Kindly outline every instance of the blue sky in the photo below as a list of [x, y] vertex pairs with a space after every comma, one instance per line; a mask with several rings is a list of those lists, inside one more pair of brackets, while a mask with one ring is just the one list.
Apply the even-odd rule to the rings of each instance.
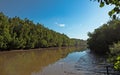
[[71, 38], [86, 39], [88, 38], [87, 33], [89, 32], [93, 32], [95, 28], [97, 28], [104, 23], [111, 19], [110, 18], [107, 13], [108, 13], [108, 11], [112, 9], [112, 6], [105, 6], [104, 8], [100, 8], [98, 3], [97, 2], [93, 2], [89, 0], [0, 0], [0, 11], [4, 13], [6, 15], [10, 17], [18, 16], [23, 19], [23, 18], [27, 18], [31, 20], [36, 23], [38, 23], [38, 22], [44, 25], [44, 26], [54, 30], [58, 32], [63, 33], [70, 37]]

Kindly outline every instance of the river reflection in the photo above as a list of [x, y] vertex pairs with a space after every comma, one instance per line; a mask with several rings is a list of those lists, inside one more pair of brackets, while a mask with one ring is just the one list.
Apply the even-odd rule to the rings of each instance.
[[[68, 56], [65, 60], [68, 58], [67, 62], [63, 61], [66, 56], [70, 53], [76, 50], [80, 50], [81, 49], [69, 48], [63, 48], [61, 49], [55, 49], [43, 50], [21, 51], [4, 52], [0, 52], [0, 75], [62, 75], [64, 74], [60, 74], [66, 72], [62, 69], [68, 68], [67, 67], [68, 64], [65, 63], [67, 63], [71, 61], [75, 61], [73, 60], [76, 59], [77, 55], [74, 59], [72, 56]], [[65, 68], [64, 66], [66, 64], [66, 66]], [[70, 61], [69, 59], [70, 58]]]
[[106, 60], [102, 57], [98, 56], [91, 53], [90, 54], [90, 50], [85, 50], [83, 51], [77, 52], [73, 52], [68, 55], [68, 56], [64, 58], [59, 60], [53, 64], [50, 65], [45, 67], [41, 70], [38, 72], [33, 72], [32, 75], [103, 75], [105, 74], [100, 72], [102, 71], [106, 72], [106, 71], [102, 65], [102, 67], [99, 65], [98, 64], [102, 63], [100, 64], [105, 63], [102, 61]]

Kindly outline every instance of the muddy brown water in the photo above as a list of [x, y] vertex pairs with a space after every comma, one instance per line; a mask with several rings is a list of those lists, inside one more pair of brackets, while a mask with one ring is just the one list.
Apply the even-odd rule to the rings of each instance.
[[[102, 63], [103, 60], [104, 59], [89, 52], [91, 51], [88, 50], [83, 50], [72, 48], [67, 48], [65, 49], [61, 49], [43, 50], [22, 51], [4, 52], [0, 52], [0, 75], [104, 75], [104, 74], [99, 72], [102, 70], [106, 71], [102, 67], [98, 65], [98, 63]], [[99, 58], [99, 62], [98, 60]]]

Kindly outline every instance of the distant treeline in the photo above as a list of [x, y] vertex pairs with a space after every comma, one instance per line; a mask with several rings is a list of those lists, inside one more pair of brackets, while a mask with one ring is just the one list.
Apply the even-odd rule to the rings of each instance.
[[67, 36], [64, 34], [59, 33], [49, 29], [38, 23], [36, 24], [29, 20], [30, 19], [24, 18], [26, 19], [21, 19], [18, 17], [16, 17], [10, 18], [6, 16], [1, 12], [0, 15], [0, 50], [4, 50], [21, 49], [25, 49], [36, 48], [57, 47], [75, 46], [85, 45], [85, 41], [83, 40], [75, 39], [71, 39]]

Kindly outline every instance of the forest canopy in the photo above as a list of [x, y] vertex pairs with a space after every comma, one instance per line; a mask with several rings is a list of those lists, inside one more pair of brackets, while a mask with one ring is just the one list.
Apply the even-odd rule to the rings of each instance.
[[70, 39], [67, 35], [59, 33], [55, 31], [49, 29], [45, 27], [41, 24], [37, 23], [38, 24], [33, 23], [33, 22], [26, 18], [25, 19], [21, 19], [18, 17], [16, 17], [10, 18], [6, 16], [1, 12], [0, 15], [0, 50], [4, 50], [19, 49], [24, 49], [37, 48], [56, 47], [60, 47], [75, 46], [79, 46], [84, 43], [84, 40], [76, 39]]

